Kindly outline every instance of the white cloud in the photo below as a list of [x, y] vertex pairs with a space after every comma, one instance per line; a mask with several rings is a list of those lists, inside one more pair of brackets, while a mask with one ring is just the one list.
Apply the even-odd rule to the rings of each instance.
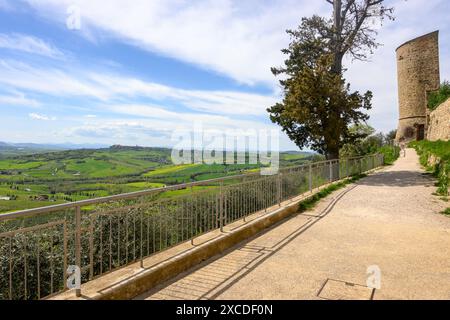
[[79, 71], [63, 71], [58, 69], [34, 67], [20, 62], [7, 60], [0, 60], [0, 83], [17, 88], [62, 97], [85, 97], [92, 98], [102, 101], [120, 100], [131, 101], [135, 98], [146, 98], [159, 101], [168, 104], [178, 103], [192, 110], [216, 114], [243, 115], [266, 115], [265, 109], [276, 102], [276, 97], [256, 94], [228, 91], [186, 90], [123, 76]]
[[33, 99], [27, 99], [25, 95], [21, 93], [18, 93], [14, 95], [0, 95], [0, 105], [17, 105], [29, 107], [37, 107], [41, 106], [41, 103]]
[[409, 1], [397, 0], [390, 3], [395, 7], [396, 20], [385, 24], [379, 31], [378, 41], [384, 44], [375, 53], [368, 62], [346, 63], [349, 70], [346, 75], [347, 79], [351, 82], [353, 88], [361, 91], [372, 90], [374, 94], [373, 108], [369, 113], [371, 117], [369, 123], [377, 129], [385, 132], [397, 128], [398, 118], [398, 95], [396, 50], [401, 44], [418, 36], [440, 29], [441, 63], [441, 79], [449, 78], [450, 74], [447, 61], [450, 56], [450, 42], [446, 35], [449, 31], [447, 13], [450, 8], [450, 2], [446, 0], [421, 0]]
[[[59, 134], [69, 139], [76, 141], [80, 139], [89, 137], [99, 139], [104, 143], [111, 143], [136, 144], [144, 146], [173, 146], [178, 142], [171, 139], [174, 132], [194, 132], [196, 125], [201, 125], [201, 127], [209, 132], [224, 133], [230, 130], [237, 133], [241, 132], [248, 129], [261, 130], [267, 130], [271, 129], [278, 130], [279, 128], [273, 125], [265, 125], [256, 121], [237, 120], [221, 116], [180, 114], [174, 118], [172, 114], [167, 113], [156, 117], [151, 111], [159, 111], [159, 110], [148, 108], [148, 116], [145, 112], [143, 117], [142, 112], [145, 106], [141, 106], [141, 110], [130, 105], [127, 112], [126, 106], [122, 106], [122, 112], [131, 115], [135, 113], [139, 113], [139, 118], [126, 119], [92, 120], [65, 130]], [[295, 146], [289, 140], [281, 138], [280, 142], [282, 150], [295, 149]], [[117, 111], [118, 107], [113, 108]]]
[[7, 0], [0, 0], [0, 10], [9, 11], [13, 9], [13, 7], [11, 3]]
[[52, 58], [61, 58], [64, 56], [62, 52], [52, 45], [46, 42], [41, 39], [31, 36], [22, 34], [0, 34], [0, 48], [23, 51], [24, 52], [40, 55]]
[[29, 116], [30, 118], [35, 120], [50, 121], [55, 121], [56, 119], [56, 117], [50, 117], [46, 115], [34, 113], [30, 113]]
[[271, 85], [275, 83], [269, 68], [282, 63], [283, 57], [280, 50], [286, 46], [289, 40], [284, 31], [289, 28], [295, 28], [298, 24], [300, 17], [322, 12], [330, 6], [324, 1], [295, 0], [273, 1], [248, 0], [244, 1], [218, 0], [194, 0], [190, 1], [170, 0], [140, 0], [128, 1], [125, 6], [123, 0], [109, 0], [107, 6], [104, 1], [86, 0], [27, 0], [27, 2], [48, 18], [57, 20], [63, 25], [67, 17], [66, 11], [69, 6], [75, 4], [81, 9], [82, 31], [91, 38], [93, 33], [91, 29], [97, 30], [149, 51], [156, 52], [226, 75], [242, 83], [252, 84], [256, 82], [263, 82]]
[[[123, 114], [138, 117], [141, 119], [149, 118], [157, 120], [165, 121], [163, 125], [158, 125], [157, 127], [167, 128], [167, 130], [173, 130], [177, 126], [191, 126], [196, 122], [202, 123], [204, 126], [213, 127], [219, 130], [225, 130], [228, 128], [242, 129], [249, 128], [262, 128], [267, 127], [267, 125], [258, 121], [251, 121], [239, 119], [224, 115], [218, 115], [199, 113], [179, 112], [169, 111], [160, 106], [148, 105], [124, 104], [126, 105], [110, 105], [104, 106], [104, 109], [114, 114]], [[153, 125], [156, 124], [152, 122]]]
[[[277, 82], [268, 69], [272, 66], [281, 65], [284, 58], [280, 51], [288, 42], [284, 29], [296, 27], [303, 16], [309, 16], [314, 13], [330, 16], [331, 8], [325, 1], [290, 0], [286, 1], [263, 1], [251, 0], [243, 1], [221, 0], [184, 1], [174, 0], [153, 1], [137, 0], [127, 4], [126, 10], [121, 0], [110, 0], [106, 6], [103, 1], [87, 0], [25, 0], [43, 15], [52, 19], [57, 19], [64, 25], [66, 7], [74, 3], [80, 7], [83, 21], [84, 32], [90, 36], [96, 31], [100, 41], [109, 35], [147, 50], [156, 52], [212, 70], [228, 76], [240, 82], [251, 83], [262, 82], [275, 89]], [[395, 49], [403, 42], [436, 29], [444, 29], [449, 34], [448, 21], [449, 0], [392, 0], [387, 3], [395, 7], [396, 21], [386, 22], [380, 30], [378, 41], [385, 45], [376, 51], [371, 63], [347, 63], [349, 70], [347, 78], [355, 89], [362, 91], [371, 89], [374, 93], [372, 116], [370, 123], [379, 130], [387, 131], [397, 126], [398, 112]], [[197, 110], [222, 113], [228, 110], [238, 113], [244, 109], [243, 113], [259, 112], [259, 107], [255, 105], [253, 97], [244, 101], [249, 101], [250, 106], [240, 100], [242, 108], [235, 103], [235, 95], [230, 100], [217, 92], [214, 97], [193, 96], [194, 92], [185, 93], [177, 92], [184, 103]], [[445, 63], [450, 52], [449, 38], [441, 34], [441, 52], [442, 78], [449, 78], [450, 67]], [[163, 88], [153, 89], [166, 97], [174, 92], [165, 93]], [[135, 83], [129, 90], [134, 91], [141, 84]], [[145, 89], [148, 93], [153, 90], [146, 85]], [[270, 102], [258, 104], [270, 105], [272, 101], [270, 96]]]
[[107, 91], [97, 89], [92, 83], [73, 74], [68, 73], [55, 68], [35, 67], [29, 65], [18, 61], [4, 60], [0, 60], [0, 83], [10, 87], [23, 89], [55, 96], [73, 97], [74, 96], [87, 96], [105, 100], [109, 95]]
[[[330, 6], [324, 1], [288, 0], [284, 1], [180, 0], [145, 1], [139, 0], [124, 2], [120, 0], [109, 0], [107, 6], [103, 0], [27, 0], [41, 15], [57, 21], [65, 29], [66, 8], [74, 3], [80, 7], [82, 18], [82, 32], [90, 37], [97, 36], [99, 44], [111, 37], [147, 50], [188, 62], [227, 76], [244, 83], [264, 83], [275, 89], [277, 81], [270, 73], [269, 67], [281, 64], [284, 58], [280, 51], [289, 42], [284, 29], [296, 27], [303, 16], [309, 16], [313, 13], [330, 14]], [[66, 98], [73, 96], [90, 97], [101, 101], [103, 106], [107, 102], [120, 114], [153, 118], [160, 112], [162, 116], [173, 117], [174, 121], [160, 121], [171, 128], [183, 116], [196, 113], [175, 112], [163, 107], [175, 103], [186, 107], [190, 110], [213, 115], [231, 125], [242, 115], [259, 115], [267, 117], [265, 109], [280, 97], [238, 92], [195, 90], [184, 90], [115, 74], [102, 74], [79, 70], [62, 70], [30, 66], [9, 61], [0, 61], [0, 84]], [[448, 16], [450, 5], [448, 0], [392, 0], [388, 3], [395, 5], [397, 20], [386, 23], [380, 30], [378, 41], [384, 44], [374, 55], [371, 62], [346, 63], [349, 70], [346, 76], [353, 88], [362, 91], [370, 89], [375, 93], [370, 123], [379, 130], [386, 131], [396, 127], [398, 114], [395, 49], [403, 42], [430, 31], [441, 29], [441, 58], [442, 78], [450, 78], [450, 66], [447, 62], [450, 55]], [[147, 103], [142, 101], [142, 97], [153, 100]]]

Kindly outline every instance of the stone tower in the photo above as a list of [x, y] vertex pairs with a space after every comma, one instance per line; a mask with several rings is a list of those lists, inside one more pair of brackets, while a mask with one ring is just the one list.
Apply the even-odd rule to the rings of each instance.
[[396, 50], [397, 55], [398, 77], [399, 107], [399, 122], [396, 139], [398, 141], [403, 138], [407, 141], [416, 140], [422, 140], [426, 138], [427, 126], [427, 113], [428, 93], [439, 89], [440, 82], [439, 61], [439, 30], [406, 42]]

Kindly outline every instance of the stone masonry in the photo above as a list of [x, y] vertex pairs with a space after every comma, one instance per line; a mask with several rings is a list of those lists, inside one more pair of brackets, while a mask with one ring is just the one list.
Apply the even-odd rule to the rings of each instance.
[[399, 102], [399, 122], [396, 139], [398, 141], [403, 138], [407, 141], [426, 139], [427, 131], [427, 107], [428, 93], [439, 89], [440, 82], [439, 61], [439, 31], [435, 31], [407, 42], [397, 49], [398, 80]]
[[446, 141], [450, 140], [450, 98], [445, 103], [441, 104], [438, 108], [430, 113], [429, 118], [429, 123], [428, 130], [427, 139], [431, 141], [443, 140]]

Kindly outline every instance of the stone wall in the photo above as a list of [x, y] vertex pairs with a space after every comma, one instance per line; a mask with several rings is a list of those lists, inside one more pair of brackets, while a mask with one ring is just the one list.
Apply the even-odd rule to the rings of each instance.
[[440, 84], [439, 63], [439, 32], [437, 31], [407, 42], [399, 47], [397, 51], [398, 80], [399, 102], [399, 122], [396, 140], [403, 138], [409, 141], [416, 139], [421, 128], [426, 136], [427, 128], [427, 108], [428, 92], [437, 90]]
[[446, 141], [450, 140], [450, 99], [442, 104], [436, 109], [429, 114], [429, 123], [428, 130], [427, 139], [431, 141], [443, 140]]

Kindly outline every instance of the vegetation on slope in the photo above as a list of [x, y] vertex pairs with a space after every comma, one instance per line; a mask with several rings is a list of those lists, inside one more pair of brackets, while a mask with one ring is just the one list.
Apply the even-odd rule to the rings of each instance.
[[[415, 148], [420, 157], [420, 161], [423, 166], [427, 168], [428, 171], [432, 172], [434, 176], [439, 180], [437, 184], [438, 188], [437, 193], [443, 196], [448, 196], [448, 192], [450, 181], [450, 141], [437, 141], [433, 142], [429, 141], [410, 142], [411, 147]], [[432, 156], [436, 157], [436, 161], [432, 161], [435, 163], [430, 163], [430, 157]]]
[[444, 103], [446, 100], [450, 98], [450, 82], [448, 81], [444, 81], [441, 85], [439, 90], [430, 94], [428, 98], [428, 105], [429, 109], [433, 110], [437, 108], [440, 104]]
[[340, 151], [340, 158], [351, 157], [364, 156], [366, 155], [380, 153], [384, 155], [384, 161], [386, 165], [391, 165], [398, 159], [400, 148], [393, 145], [393, 140], [395, 139], [396, 131], [394, 130], [385, 135], [381, 132], [376, 133], [372, 127], [368, 125], [358, 125], [352, 127], [349, 129], [352, 135], [360, 137], [352, 143], [348, 143], [343, 146]]
[[377, 150], [377, 152], [383, 154], [384, 156], [384, 161], [385, 165], [392, 165], [399, 157], [400, 152], [400, 148], [396, 146], [392, 145], [384, 145]]

